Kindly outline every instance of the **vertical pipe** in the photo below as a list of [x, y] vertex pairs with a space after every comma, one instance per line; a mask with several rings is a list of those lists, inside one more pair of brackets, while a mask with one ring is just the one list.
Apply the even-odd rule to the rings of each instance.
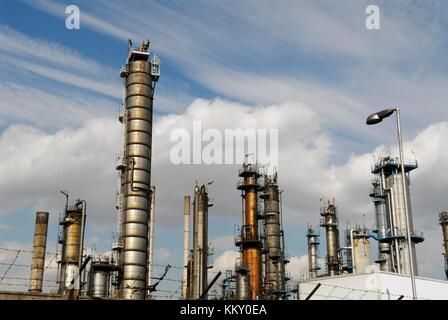
[[442, 212], [439, 214], [440, 222], [441, 227], [442, 225], [443, 240], [444, 252], [445, 272], [446, 277], [448, 280], [448, 212]]
[[203, 233], [203, 216], [201, 208], [202, 204], [202, 200], [200, 192], [200, 188], [198, 182], [196, 182], [195, 190], [194, 203], [193, 235], [193, 266], [192, 289], [192, 299], [198, 299], [200, 295], [201, 279], [202, 270], [201, 257], [202, 253]]
[[[84, 239], [85, 228], [86, 218], [86, 201], [84, 200], [80, 200], [82, 201], [78, 201], [75, 205], [82, 205], [81, 222], [80, 240], [79, 257], [78, 269], [80, 273], [81, 272], [81, 268], [83, 261]], [[78, 285], [80, 290], [82, 289], [81, 274], [79, 274], [78, 280], [79, 284]]]
[[184, 199], [184, 236], [183, 240], [184, 248], [183, 264], [182, 295], [182, 299], [186, 300], [189, 298], [188, 291], [188, 268], [190, 252], [189, 244], [190, 222], [190, 196], [185, 196]]
[[148, 250], [147, 273], [147, 295], [146, 297], [148, 300], [151, 299], [151, 292], [150, 288], [152, 284], [153, 264], [153, 255], [154, 233], [155, 214], [156, 196], [156, 190], [155, 186], [151, 186], [151, 202], [149, 222], [148, 231]]
[[[202, 252], [202, 261], [201, 259], [202, 265], [201, 282], [200, 295], [207, 290], [208, 284], [208, 259], [209, 255], [208, 236], [208, 211], [209, 203], [207, 191], [205, 185], [201, 186], [202, 208], [203, 221]], [[207, 299], [208, 295], [205, 295], [204, 299]]]
[[32, 260], [29, 292], [42, 292], [44, 267], [46, 247], [48, 226], [48, 222], [49, 212], [36, 211], [35, 229]]

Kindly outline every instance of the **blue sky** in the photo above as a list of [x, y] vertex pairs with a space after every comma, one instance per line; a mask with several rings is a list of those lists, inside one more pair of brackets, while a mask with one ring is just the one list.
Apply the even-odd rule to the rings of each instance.
[[[0, 1], [0, 141], [3, 181], [0, 185], [0, 198], [4, 204], [0, 211], [0, 244], [6, 246], [12, 240], [25, 247], [30, 245], [34, 210], [50, 210], [54, 223], [65, 201], [58, 191], [62, 188], [70, 190], [74, 197], [87, 198], [89, 205], [88, 244], [96, 243], [97, 252], [108, 251], [115, 222], [114, 202], [116, 183], [113, 160], [121, 145], [120, 125], [116, 119], [122, 91], [118, 70], [125, 61], [128, 37], [137, 43], [144, 38], [150, 38], [152, 51], [161, 57], [162, 76], [156, 88], [153, 181], [160, 191], [155, 246], [159, 251], [159, 264], [181, 265], [181, 212], [183, 194], [191, 194], [196, 177], [204, 182], [212, 178], [216, 181], [210, 192], [216, 203], [211, 212], [210, 239], [215, 239], [215, 257], [220, 267], [230, 265], [223, 255], [232, 248], [233, 226], [239, 223], [239, 197], [235, 187], [237, 166], [173, 166], [168, 163], [170, 129], [188, 127], [192, 121], [200, 118], [207, 127], [226, 128], [231, 122], [235, 127], [247, 125], [246, 116], [251, 116], [259, 127], [278, 127], [280, 136], [279, 181], [285, 191], [284, 205], [288, 251], [295, 259], [292, 269], [303, 271], [306, 222], [318, 223], [319, 198], [335, 196], [341, 207], [341, 219], [344, 226], [347, 221], [372, 223], [373, 215], [368, 192], [370, 185], [369, 168], [375, 155], [395, 152], [394, 122], [390, 121], [374, 128], [363, 125], [367, 114], [392, 104], [401, 107], [408, 158], [418, 157], [420, 165], [413, 179], [416, 228], [428, 234], [421, 265], [422, 274], [442, 278], [441, 241], [436, 214], [447, 207], [441, 191], [448, 181], [434, 171], [445, 171], [448, 162], [444, 136], [447, 125], [447, 34], [448, 4], [443, 1], [375, 1], [381, 12], [381, 29], [373, 31], [365, 29], [365, 9], [372, 1], [345, 1], [337, 5], [332, 1], [256, 1], [196, 2], [118, 1], [39, 1]], [[66, 30], [64, 10], [67, 4], [77, 4], [81, 11], [81, 30]], [[275, 118], [265, 117], [263, 110], [276, 110]], [[173, 199], [167, 195], [175, 187]]]

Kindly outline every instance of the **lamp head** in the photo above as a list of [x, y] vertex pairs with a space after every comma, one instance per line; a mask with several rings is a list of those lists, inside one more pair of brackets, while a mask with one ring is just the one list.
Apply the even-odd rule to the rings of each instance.
[[366, 120], [366, 124], [369, 125], [373, 125], [381, 122], [383, 119], [388, 117], [394, 113], [397, 109], [386, 109], [370, 115], [369, 115]]

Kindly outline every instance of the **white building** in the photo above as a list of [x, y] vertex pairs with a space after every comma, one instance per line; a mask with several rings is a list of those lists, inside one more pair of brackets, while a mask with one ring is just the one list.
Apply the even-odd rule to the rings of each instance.
[[[396, 300], [403, 296], [401, 299], [406, 300], [412, 299], [412, 286], [410, 276], [376, 270], [370, 273], [365, 273], [345, 274], [329, 277], [321, 277], [298, 282], [298, 299], [303, 301], [320, 282], [320, 286], [309, 300]], [[416, 283], [417, 299], [432, 300], [448, 300], [448, 281], [439, 280], [420, 277], [416, 277]]]

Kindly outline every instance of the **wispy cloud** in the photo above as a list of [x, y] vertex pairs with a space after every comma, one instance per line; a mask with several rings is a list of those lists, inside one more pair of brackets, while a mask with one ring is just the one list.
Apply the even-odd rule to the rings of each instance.
[[0, 51], [12, 56], [26, 60], [33, 60], [37, 59], [40, 61], [74, 70], [90, 73], [97, 73], [104, 70], [104, 67], [93, 61], [66, 47], [60, 45], [54, 42], [40, 39], [34, 39], [27, 36], [8, 27], [0, 25]]

